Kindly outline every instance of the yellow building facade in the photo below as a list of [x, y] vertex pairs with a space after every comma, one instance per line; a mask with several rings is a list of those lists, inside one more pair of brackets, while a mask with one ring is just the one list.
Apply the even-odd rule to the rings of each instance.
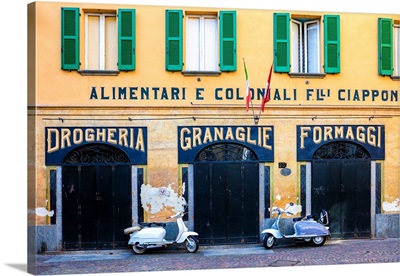
[[[274, 216], [270, 211], [274, 206], [283, 208], [293, 201], [298, 216], [315, 213], [322, 207], [330, 211], [332, 238], [398, 237], [400, 206], [400, 129], [399, 82], [400, 70], [399, 15], [260, 10], [49, 2], [32, 2], [28, 7], [28, 222], [31, 252], [126, 247], [127, 238], [122, 229], [143, 222], [162, 222], [174, 211], [186, 208], [185, 223], [199, 234], [200, 243], [207, 244], [252, 243], [261, 241], [260, 234]], [[262, 101], [269, 75], [270, 79], [269, 100], [261, 112]], [[246, 112], [246, 69], [252, 97]]]

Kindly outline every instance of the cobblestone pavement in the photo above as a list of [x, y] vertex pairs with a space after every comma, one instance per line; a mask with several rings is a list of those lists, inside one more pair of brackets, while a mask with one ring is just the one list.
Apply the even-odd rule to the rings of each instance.
[[358, 240], [328, 240], [322, 248], [304, 244], [278, 244], [271, 250], [264, 249], [262, 244], [227, 246], [200, 246], [198, 252], [193, 254], [189, 253], [181, 246], [172, 247], [161, 250], [149, 250], [141, 255], [136, 255], [130, 250], [81, 251], [77, 252], [49, 253], [37, 255], [36, 274], [41, 275], [75, 274], [94, 273], [139, 272], [159, 271], [245, 268], [329, 265], [362, 264], [375, 263], [400, 263], [400, 239], [360, 239]]

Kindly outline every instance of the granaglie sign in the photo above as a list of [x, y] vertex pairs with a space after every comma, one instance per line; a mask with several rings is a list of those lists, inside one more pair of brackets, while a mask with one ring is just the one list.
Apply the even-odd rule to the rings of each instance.
[[221, 143], [233, 143], [240, 144], [254, 151], [260, 162], [272, 162], [274, 159], [274, 130], [273, 126], [180, 126], [178, 129], [178, 163], [193, 163], [198, 153], [203, 149], [211, 145]]

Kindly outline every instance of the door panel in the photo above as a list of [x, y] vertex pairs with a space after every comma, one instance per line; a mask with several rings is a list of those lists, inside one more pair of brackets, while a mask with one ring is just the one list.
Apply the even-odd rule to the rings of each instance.
[[370, 160], [314, 160], [312, 166], [312, 186], [311, 195], [312, 207], [311, 209], [313, 214], [317, 214], [323, 208], [329, 211], [330, 221], [330, 230], [332, 238], [340, 238], [369, 237], [370, 235], [370, 171]]
[[211, 192], [211, 207], [210, 211], [212, 235], [215, 244], [222, 244], [227, 242], [227, 238], [226, 207], [226, 166], [222, 163], [211, 163]]
[[252, 162], [247, 163], [238, 162], [212, 162], [208, 163], [197, 163], [194, 167], [194, 226], [196, 232], [201, 233], [198, 240], [203, 244], [218, 244], [252, 242], [258, 242], [259, 238], [259, 219], [258, 215], [259, 211], [259, 181], [258, 162]]
[[132, 212], [131, 207], [131, 174], [129, 165], [115, 166], [63, 166], [63, 196], [62, 201], [63, 219], [62, 223], [63, 231], [63, 240], [65, 249], [98, 249], [107, 248], [126, 247], [128, 236], [123, 233], [123, 229], [131, 225]]
[[113, 235], [113, 191], [114, 167], [110, 166], [102, 166], [97, 168], [96, 190], [95, 195], [96, 216], [97, 242], [98, 248], [112, 248], [114, 238]]

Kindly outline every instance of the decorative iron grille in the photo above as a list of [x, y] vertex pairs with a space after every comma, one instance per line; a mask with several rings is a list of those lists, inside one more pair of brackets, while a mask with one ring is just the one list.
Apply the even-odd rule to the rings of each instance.
[[255, 153], [251, 150], [243, 146], [238, 144], [226, 143], [220, 143], [222, 144], [217, 144], [209, 146], [201, 151], [196, 157], [195, 162], [216, 161], [254, 161], [259, 160]]
[[366, 149], [359, 145], [354, 143], [346, 142], [333, 142], [320, 147], [313, 155], [313, 159], [370, 159], [370, 155]]
[[110, 146], [101, 144], [90, 144], [92, 145], [87, 145], [79, 147], [69, 152], [64, 158], [64, 164], [92, 164], [107, 163], [105, 164], [112, 163], [129, 163], [130, 161], [127, 155], [121, 150], [115, 147]]

